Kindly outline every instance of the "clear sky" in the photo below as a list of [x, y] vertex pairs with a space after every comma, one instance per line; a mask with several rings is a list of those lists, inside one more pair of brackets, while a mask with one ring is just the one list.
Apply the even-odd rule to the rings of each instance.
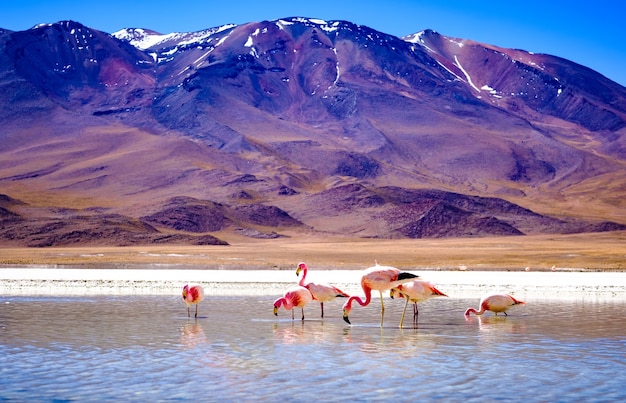
[[477, 41], [508, 48], [515, 48], [562, 57], [591, 68], [626, 87], [626, 0], [597, 0], [590, 2], [551, 0], [464, 0], [421, 1], [417, 0], [293, 0], [289, 1], [267, 0], [48, 0], [0, 0], [0, 27], [12, 30], [26, 30], [40, 23], [51, 23], [63, 20], [74, 20], [92, 28], [111, 33], [123, 28], [149, 28], [162, 33], [196, 31], [231, 23], [235, 24], [297, 16], [333, 20], [345, 20], [400, 37], [426, 29], [432, 29], [444, 35]]

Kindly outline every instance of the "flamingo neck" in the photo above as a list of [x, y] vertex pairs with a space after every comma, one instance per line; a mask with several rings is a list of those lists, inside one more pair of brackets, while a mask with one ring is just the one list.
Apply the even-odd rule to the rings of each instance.
[[188, 285], [186, 285], [183, 287], [182, 296], [183, 300], [185, 300], [186, 302], [189, 293], [188, 292]]
[[290, 300], [287, 299], [283, 297], [281, 297], [275, 301], [274, 305], [276, 308], [280, 308], [281, 304], [286, 310], [290, 310], [293, 307]]
[[482, 308], [478, 311], [476, 309], [472, 308], [468, 308], [465, 313], [465, 316], [469, 316], [472, 312], [473, 313], [476, 315], [481, 315], [485, 312], [485, 308], [484, 307], [480, 307]]
[[302, 277], [299, 282], [298, 284], [301, 286], [306, 287], [305, 282], [306, 277], [307, 275], [308, 269], [306, 265], [307, 264], [301, 264], [302, 272]]
[[351, 308], [353, 300], [354, 301], [356, 301], [359, 305], [363, 306], [367, 306], [371, 301], [371, 289], [367, 288], [364, 289], [366, 299], [364, 300], [362, 299], [358, 296], [353, 296], [349, 297], [348, 301], [346, 301], [345, 305], [347, 308]]

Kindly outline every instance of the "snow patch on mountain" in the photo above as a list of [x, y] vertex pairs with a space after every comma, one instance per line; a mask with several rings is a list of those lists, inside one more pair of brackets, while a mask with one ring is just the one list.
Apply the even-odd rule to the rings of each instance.
[[[421, 31], [404, 37], [403, 36], [402, 40], [408, 43], [415, 44], [410, 49], [415, 53], [416, 49], [415, 45], [416, 45], [425, 50], [431, 53], [438, 53], [434, 49], [430, 48], [426, 43], [425, 37], [427, 33], [426, 31]], [[428, 32], [433, 32], [432, 30]]]
[[112, 36], [118, 39], [129, 43], [139, 49], [145, 50], [161, 42], [163, 42], [173, 37], [178, 34], [173, 33], [165, 35], [157, 33], [156, 32], [139, 28], [133, 28], [131, 29], [123, 29], [112, 34]]
[[204, 42], [213, 35], [237, 26], [234, 24], [228, 24], [223, 26], [195, 32], [177, 32], [166, 34], [161, 34], [154, 31], [138, 28], [129, 28], [123, 29], [112, 34], [116, 38], [127, 42], [139, 49], [146, 50], [168, 42], [174, 42], [179, 46], [191, 45], [196, 43], [200, 44]]
[[307, 25], [314, 25], [326, 32], [334, 32], [338, 30], [341, 24], [342, 23], [338, 21], [328, 22], [322, 19], [310, 18], [295, 17], [290, 19], [280, 19], [276, 21], [276, 25], [281, 29], [285, 29], [286, 25], [287, 26], [293, 25], [297, 23], [301, 23]]
[[480, 92], [480, 90], [472, 81], [471, 77], [468, 72], [464, 69], [458, 59], [457, 55], [454, 55], [455, 65], [462, 71], [466, 78], [468, 84], [473, 87], [476, 91]]

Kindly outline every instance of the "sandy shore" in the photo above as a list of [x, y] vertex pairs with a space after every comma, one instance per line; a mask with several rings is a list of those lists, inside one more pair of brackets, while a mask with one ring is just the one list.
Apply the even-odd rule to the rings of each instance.
[[[145, 268], [103, 269], [22, 267], [18, 268], [0, 268], [0, 295], [178, 295], [183, 284], [188, 282], [203, 284], [208, 295], [277, 295], [298, 281], [294, 270], [199, 270], [162, 267], [155, 269]], [[626, 272], [591, 272], [569, 271], [542, 272], [508, 271], [457, 271], [411, 270], [417, 275], [432, 282], [451, 298], [477, 298], [486, 292], [499, 291], [511, 293], [520, 298], [533, 299], [569, 298], [626, 300]], [[307, 280], [315, 282], [334, 284], [350, 294], [362, 295], [359, 270], [310, 270]]]

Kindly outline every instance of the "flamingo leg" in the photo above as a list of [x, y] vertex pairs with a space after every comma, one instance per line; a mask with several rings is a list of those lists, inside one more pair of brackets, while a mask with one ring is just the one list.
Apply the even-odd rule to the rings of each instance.
[[197, 318], [198, 312], [198, 304], [196, 304], [195, 307], [195, 318]]
[[321, 309], [321, 316], [323, 319], [324, 315], [324, 307], [323, 302], [320, 303]]
[[401, 317], [400, 326], [398, 327], [403, 328], [403, 324], [405, 316], [406, 309], [408, 305], [409, 301], [409, 297], [407, 296], [406, 295], [405, 300], [406, 300], [405, 305], [402, 316]]
[[294, 312], [293, 308], [291, 311], [292, 313], [292, 321], [295, 319]]
[[189, 305], [187, 305], [188, 309], [188, 317], [190, 317], [190, 309]]
[[301, 307], [302, 311], [302, 320], [303, 322], [305, 318], [304, 315], [304, 309], [302, 308]]
[[381, 302], [381, 322], [380, 326], [383, 327], [384, 315], [384, 310], [385, 312], [383, 297], [382, 291], [379, 290]]
[[415, 327], [417, 327], [418, 319], [418, 308], [417, 303], [414, 303], [414, 323]]

